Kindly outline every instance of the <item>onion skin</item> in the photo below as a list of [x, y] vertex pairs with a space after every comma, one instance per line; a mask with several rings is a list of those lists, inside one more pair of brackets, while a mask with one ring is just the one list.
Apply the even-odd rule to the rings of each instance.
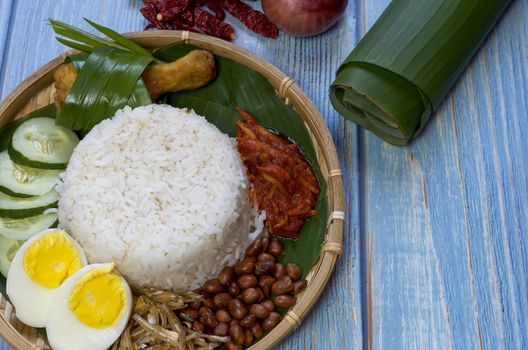
[[345, 10], [349, 0], [262, 0], [262, 4], [263, 10], [267, 17], [284, 32], [294, 36], [305, 37], [314, 36], [323, 33], [332, 27], [339, 19]]

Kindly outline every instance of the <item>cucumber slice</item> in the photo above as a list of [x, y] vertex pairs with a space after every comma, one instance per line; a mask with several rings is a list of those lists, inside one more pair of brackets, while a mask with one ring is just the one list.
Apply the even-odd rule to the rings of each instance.
[[19, 240], [26, 240], [38, 233], [52, 227], [56, 223], [58, 216], [56, 212], [51, 212], [39, 215], [22, 219], [4, 218], [0, 218], [0, 234], [7, 238]]
[[12, 260], [14, 256], [24, 241], [20, 240], [16, 240], [10, 239], [0, 235], [0, 273], [5, 277], [7, 277], [9, 268]]
[[56, 207], [59, 197], [58, 193], [54, 189], [49, 192], [41, 196], [26, 198], [13, 197], [0, 192], [0, 217], [3, 217], [17, 219], [24, 218], [41, 214], [47, 209]]
[[45, 194], [52, 190], [59, 181], [59, 175], [61, 171], [57, 170], [46, 170], [23, 167], [12, 162], [6, 151], [0, 153], [0, 191], [11, 196], [26, 198], [34, 196], [40, 196]]
[[65, 169], [73, 151], [79, 142], [79, 139], [74, 132], [61, 126], [57, 126], [54, 119], [46, 117], [29, 119], [17, 127], [13, 134], [11, 142], [9, 146], [9, 155], [14, 162], [21, 165], [41, 169]]

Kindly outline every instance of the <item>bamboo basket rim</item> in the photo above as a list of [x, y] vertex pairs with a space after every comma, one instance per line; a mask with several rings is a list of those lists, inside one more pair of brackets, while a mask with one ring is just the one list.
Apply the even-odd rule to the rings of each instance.
[[[214, 53], [234, 60], [264, 75], [275, 88], [278, 95], [283, 98], [285, 103], [293, 107], [303, 119], [311, 134], [314, 145], [318, 150], [317, 157], [328, 185], [327, 194], [329, 205], [329, 216], [325, 241], [322, 246], [320, 257], [312, 269], [308, 277], [308, 286], [299, 298], [297, 303], [274, 329], [249, 349], [260, 350], [272, 348], [298, 327], [316, 303], [330, 278], [338, 258], [341, 255], [345, 220], [345, 201], [342, 175], [336, 149], [326, 123], [313, 102], [295, 82], [272, 64], [252, 53], [234, 44], [215, 38], [186, 31], [177, 31], [163, 30], [155, 31], [126, 33], [125, 36], [148, 49], [155, 49], [179, 42], [189, 43]], [[39, 107], [39, 96], [46, 93], [45, 89], [51, 85], [53, 71], [63, 62], [65, 56], [77, 51], [71, 50], [47, 63], [18, 85], [0, 105], [0, 126], [18, 118]], [[0, 334], [15, 350], [32, 350], [48, 348], [32, 328], [24, 326], [14, 318], [13, 309], [0, 293]], [[47, 88], [48, 102], [51, 89]]]

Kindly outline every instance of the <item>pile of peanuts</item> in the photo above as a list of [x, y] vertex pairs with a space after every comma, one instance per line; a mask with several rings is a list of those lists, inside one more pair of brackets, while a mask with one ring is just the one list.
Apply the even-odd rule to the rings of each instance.
[[276, 258], [284, 254], [284, 244], [266, 234], [255, 241], [247, 248], [244, 260], [232, 266], [223, 268], [217, 279], [208, 280], [199, 292], [205, 297], [202, 303], [197, 303], [181, 311], [186, 317], [194, 320], [192, 326], [194, 330], [219, 336], [228, 336], [232, 339], [224, 345], [226, 350], [240, 350], [245, 346], [250, 346], [256, 338], [262, 337], [265, 331], [270, 331], [280, 322], [281, 316], [275, 308], [291, 308], [297, 301], [296, 295], [306, 288], [306, 280], [301, 279], [302, 273], [301, 269], [298, 265], [290, 263], [286, 265], [276, 262]]

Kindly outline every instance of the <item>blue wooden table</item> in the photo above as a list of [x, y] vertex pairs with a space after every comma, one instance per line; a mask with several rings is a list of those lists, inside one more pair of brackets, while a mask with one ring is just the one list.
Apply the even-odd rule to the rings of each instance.
[[[333, 30], [314, 38], [300, 39], [282, 35], [277, 41], [259, 38], [238, 25], [236, 43], [267, 59], [293, 78], [312, 98], [326, 119], [338, 150], [345, 176], [348, 211], [344, 254], [326, 291], [313, 311], [296, 332], [279, 345], [279, 349], [528, 349], [528, 22], [528, 0], [515, 1], [418, 140], [405, 148], [393, 147], [338, 116], [329, 103], [328, 88], [340, 63], [380, 15], [390, 0], [350, 0], [346, 15]], [[0, 0], [0, 95], [3, 99], [23, 78], [66, 49], [52, 38], [52, 32], [45, 19], [50, 17], [87, 28], [81, 20], [81, 15], [122, 32], [142, 30], [145, 23], [139, 12], [140, 0]], [[3, 342], [0, 349], [10, 349]]]

